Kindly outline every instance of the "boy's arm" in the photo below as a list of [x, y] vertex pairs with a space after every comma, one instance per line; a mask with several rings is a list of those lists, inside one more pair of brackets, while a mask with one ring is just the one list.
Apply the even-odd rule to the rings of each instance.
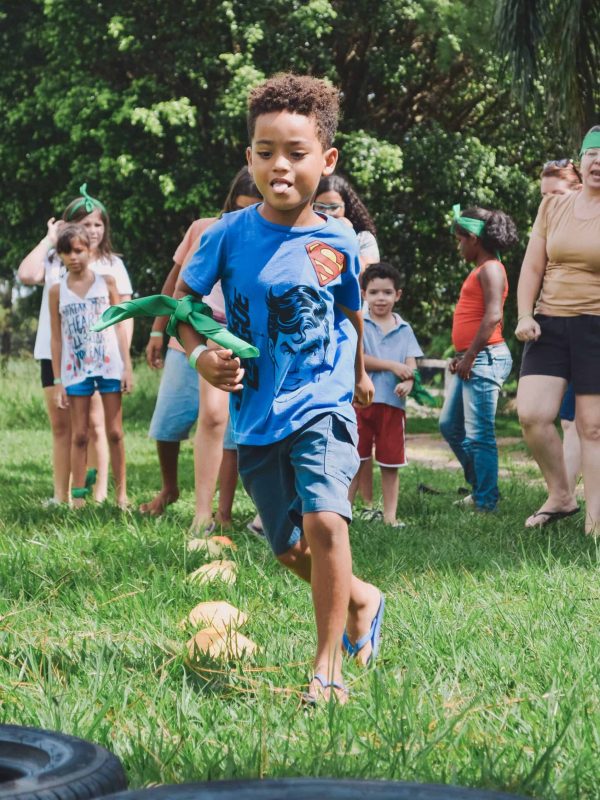
[[[227, 392], [239, 392], [243, 387], [241, 382], [244, 375], [244, 370], [238, 357], [234, 358], [231, 350], [215, 347], [210, 347], [199, 354], [195, 361], [195, 368], [205, 380], [215, 387]], [[178, 333], [186, 353], [188, 360], [198, 345], [206, 345], [206, 338], [200, 334], [187, 323], [179, 322], [178, 327]], [[201, 301], [202, 296], [189, 287], [180, 275], [177, 282], [174, 294], [175, 299], [180, 299], [190, 294]]]
[[407, 370], [410, 370], [410, 376], [401, 380], [395, 387], [394, 392], [400, 397], [405, 397], [409, 395], [412, 390], [414, 383], [414, 373], [417, 368], [416, 357], [407, 357], [405, 363]]
[[[125, 324], [128, 320], [119, 323], [115, 326], [117, 339], [120, 353], [124, 367], [123, 377], [121, 382], [123, 393], [130, 393], [133, 389], [133, 377], [129, 346], [128, 332]], [[118, 291], [114, 277], [106, 275], [105, 280], [107, 285], [109, 296], [109, 301], [111, 305], [118, 305], [121, 301], [121, 296]]]
[[[163, 315], [155, 318], [152, 327], [148, 343], [146, 347], [146, 360], [149, 366], [154, 369], [160, 369], [163, 365], [162, 353], [163, 343], [163, 337], [168, 321], [168, 317]], [[163, 284], [160, 292], [161, 294], [173, 296], [181, 269], [181, 264], [174, 262]]]
[[[413, 372], [416, 367], [416, 360], [408, 358], [405, 363], [392, 360], [380, 359], [365, 353], [364, 358], [366, 370], [370, 372], [387, 371], [391, 372], [401, 380], [406, 380], [411, 378]], [[413, 367], [410, 366], [409, 361], [413, 361]]]
[[[59, 295], [60, 287], [58, 283], [50, 288], [49, 295], [50, 326], [51, 330], [51, 354], [53, 373], [56, 380], [61, 378], [62, 342], [62, 334], [59, 307]], [[57, 406], [64, 409], [68, 407], [68, 400], [64, 386], [60, 382], [55, 384], [55, 401]]]
[[362, 312], [353, 310], [337, 302], [336, 305], [351, 322], [357, 333], [357, 344], [355, 360], [355, 390], [354, 403], [362, 407], [370, 405], [373, 401], [374, 395], [374, 386], [366, 371], [362, 339], [363, 333], [363, 323]]

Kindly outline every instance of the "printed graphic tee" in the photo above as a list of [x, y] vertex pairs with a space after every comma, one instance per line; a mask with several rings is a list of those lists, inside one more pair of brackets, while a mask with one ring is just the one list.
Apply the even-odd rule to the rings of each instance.
[[110, 304], [108, 290], [104, 277], [95, 272], [95, 280], [83, 299], [67, 286], [68, 273], [60, 280], [59, 307], [62, 332], [62, 347], [61, 378], [65, 387], [81, 382], [91, 376], [99, 376], [109, 379], [121, 380], [123, 371], [123, 363], [121, 358], [115, 328], [111, 327], [99, 332], [91, 332], [91, 328]]
[[257, 205], [227, 214], [204, 233], [199, 248], [182, 274], [183, 280], [198, 294], [207, 295], [220, 279], [225, 299], [228, 329], [260, 349], [260, 357], [243, 361], [245, 372], [242, 392], [231, 396], [230, 408], [234, 439], [240, 445], [266, 445], [286, 437], [318, 415], [334, 411], [352, 421], [356, 419], [352, 403], [355, 380], [356, 333], [353, 326], [337, 305], [356, 311], [360, 309], [358, 242], [353, 230], [329, 216], [311, 227], [286, 227], [264, 220]]

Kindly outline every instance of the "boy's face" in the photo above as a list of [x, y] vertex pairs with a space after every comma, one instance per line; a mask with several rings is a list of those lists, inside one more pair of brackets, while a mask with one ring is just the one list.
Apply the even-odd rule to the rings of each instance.
[[369, 307], [369, 312], [371, 317], [379, 318], [388, 316], [392, 313], [395, 303], [398, 302], [402, 294], [402, 290], [396, 290], [393, 282], [391, 278], [376, 278], [368, 282], [366, 289], [363, 292], [363, 297], [366, 301]]
[[318, 137], [315, 117], [283, 111], [266, 113], [257, 117], [252, 145], [247, 150], [249, 169], [264, 200], [262, 212], [266, 219], [277, 224], [288, 225], [310, 225], [315, 217], [311, 203], [321, 176], [331, 174], [335, 168], [338, 154], [335, 148], [324, 149]]
[[67, 252], [61, 252], [59, 255], [65, 266], [70, 273], [77, 274], [81, 273], [87, 267], [91, 257], [90, 249], [82, 242], [75, 237], [71, 242], [70, 250]]

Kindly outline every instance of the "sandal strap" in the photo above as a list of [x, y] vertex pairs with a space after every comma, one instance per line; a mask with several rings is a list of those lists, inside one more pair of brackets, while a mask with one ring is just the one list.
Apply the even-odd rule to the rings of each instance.
[[330, 688], [334, 688], [344, 692], [347, 694], [349, 690], [345, 685], [339, 682], [333, 681], [328, 681], [326, 677], [321, 673], [314, 673], [312, 680], [318, 681], [323, 689]]

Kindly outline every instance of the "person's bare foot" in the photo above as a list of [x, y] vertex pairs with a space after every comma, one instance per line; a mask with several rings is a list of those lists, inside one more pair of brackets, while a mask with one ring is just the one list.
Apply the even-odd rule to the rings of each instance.
[[540, 509], [526, 519], [525, 524], [526, 528], [542, 527], [564, 516], [568, 516], [577, 512], [579, 509], [577, 502], [574, 496], [569, 497], [556, 499], [549, 497]]
[[348, 700], [348, 690], [342, 682], [341, 677], [335, 681], [329, 681], [320, 673], [316, 673], [309, 683], [308, 690], [302, 694], [302, 701], [304, 705], [313, 706], [323, 702], [329, 702], [333, 696], [338, 703], [342, 705], [346, 704]]
[[127, 496], [123, 495], [116, 499], [116, 504], [119, 509], [123, 511], [127, 511], [131, 509], [131, 504]]
[[179, 496], [179, 490], [167, 490], [163, 489], [150, 501], [146, 503], [142, 503], [139, 507], [140, 513], [155, 517], [163, 514], [167, 506], [177, 501]]
[[81, 509], [85, 507], [86, 505], [86, 499], [82, 497], [80, 498], [72, 498], [71, 504], [73, 509]]
[[[349, 610], [346, 629], [347, 635], [353, 645], [369, 632], [373, 620], [377, 614], [382, 600], [382, 596], [379, 590], [371, 584], [367, 584], [367, 588], [365, 592], [365, 601], [363, 605], [354, 607], [351, 606]], [[356, 660], [361, 666], [366, 666], [371, 655], [372, 649], [371, 642], [367, 642], [356, 655]]]

